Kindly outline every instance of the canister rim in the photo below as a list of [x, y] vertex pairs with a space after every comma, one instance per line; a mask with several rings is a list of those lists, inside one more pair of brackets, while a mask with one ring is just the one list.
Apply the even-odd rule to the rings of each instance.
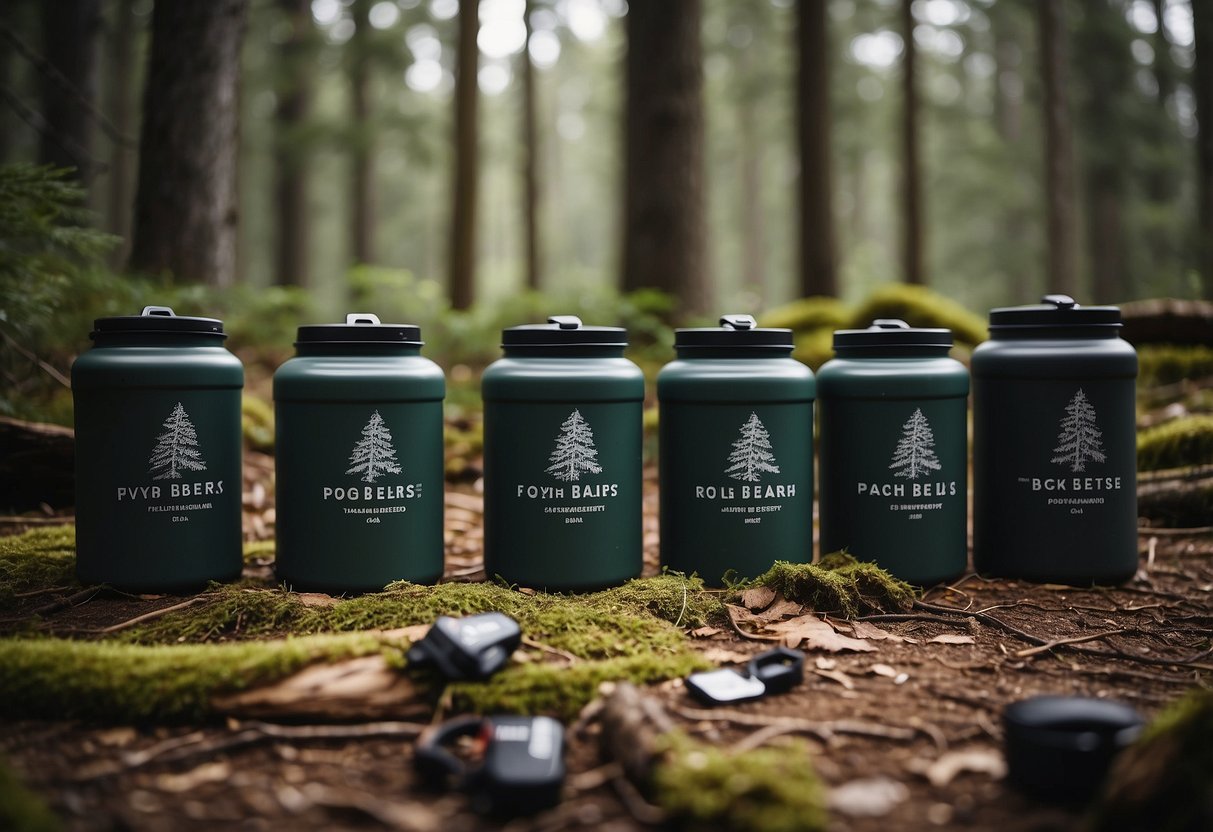
[[297, 329], [296, 346], [303, 344], [352, 345], [385, 344], [400, 346], [423, 346], [420, 327], [412, 324], [351, 324], [333, 323], [300, 325]]
[[1121, 310], [1116, 306], [1083, 306], [1064, 296], [1047, 296], [1044, 303], [992, 309], [989, 314], [990, 329], [1093, 327], [1105, 327], [1118, 328], [1122, 326]]
[[736, 329], [724, 327], [705, 327], [703, 328], [684, 328], [676, 329], [674, 346], [678, 349], [691, 348], [737, 348], [742, 349], [765, 348], [782, 348], [791, 349], [794, 345], [792, 329], [782, 328], [768, 328]]
[[210, 318], [183, 316], [152, 316], [134, 315], [132, 316], [114, 316], [94, 319], [94, 328], [89, 337], [93, 339], [102, 334], [177, 335], [186, 335], [199, 334], [226, 337], [222, 320]]
[[574, 328], [562, 326], [558, 323], [522, 325], [503, 329], [501, 347], [628, 347], [627, 330], [621, 327], [593, 326], [578, 325]]
[[949, 349], [954, 345], [953, 333], [947, 328], [887, 328], [871, 327], [866, 329], [838, 330], [833, 333], [833, 345], [835, 349], [883, 349], [905, 347], [912, 347]]

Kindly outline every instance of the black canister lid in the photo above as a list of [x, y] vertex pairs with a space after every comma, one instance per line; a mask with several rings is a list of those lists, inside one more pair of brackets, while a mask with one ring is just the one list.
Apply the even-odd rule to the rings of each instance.
[[675, 329], [675, 347], [679, 349], [686, 348], [744, 348], [759, 347], [792, 349], [793, 345], [792, 330], [783, 328], [759, 328], [751, 315], [724, 315], [719, 320], [719, 327]]
[[1042, 297], [1041, 304], [992, 309], [989, 315], [990, 329], [1081, 327], [1095, 326], [1100, 327], [1121, 327], [1121, 310], [1115, 306], [1081, 306], [1067, 295], [1053, 294]]
[[627, 330], [620, 327], [585, 326], [577, 316], [550, 316], [546, 324], [532, 324], [507, 328], [502, 331], [502, 347], [583, 346], [614, 347], [627, 347]]
[[168, 334], [207, 334], [225, 337], [222, 321], [217, 319], [176, 315], [170, 307], [162, 306], [146, 306], [140, 315], [106, 317], [94, 320], [94, 329], [89, 338], [95, 338], [98, 334], [121, 333]]
[[349, 313], [344, 324], [303, 325], [298, 327], [296, 345], [318, 343], [339, 344], [389, 344], [401, 346], [422, 346], [421, 333], [419, 326], [408, 324], [383, 324], [376, 315], [368, 313]]
[[870, 348], [889, 348], [914, 347], [951, 349], [953, 342], [953, 336], [950, 330], [943, 328], [914, 328], [901, 319], [876, 319], [868, 328], [859, 330], [836, 330], [833, 337], [833, 345], [835, 349]]

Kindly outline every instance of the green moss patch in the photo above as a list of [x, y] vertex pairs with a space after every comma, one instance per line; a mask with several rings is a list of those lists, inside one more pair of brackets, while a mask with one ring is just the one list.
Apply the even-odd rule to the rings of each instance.
[[75, 585], [75, 525], [65, 525], [35, 529], [19, 535], [0, 537], [0, 609], [12, 606], [18, 594], [53, 587]]
[[1138, 348], [1139, 370], [1139, 385], [1143, 387], [1159, 386], [1172, 384], [1188, 379], [1195, 379], [1213, 376], [1213, 348], [1203, 345], [1181, 345], [1162, 344], [1158, 345], [1143, 345]]
[[266, 453], [272, 453], [275, 445], [275, 434], [274, 411], [270, 404], [259, 398], [246, 393], [241, 399], [241, 411], [242, 431], [246, 444], [253, 449]]
[[0, 711], [10, 717], [144, 721], [187, 721], [205, 718], [214, 695], [247, 689], [287, 676], [312, 663], [390, 651], [398, 652], [404, 642], [389, 642], [370, 633], [219, 645], [170, 645], [149, 647], [103, 642], [81, 642], [59, 639], [0, 639]]
[[666, 748], [665, 757], [654, 771], [654, 794], [656, 801], [676, 819], [702, 828], [735, 830], [739, 832], [809, 832], [826, 828], [825, 791], [814, 771], [807, 746], [799, 740], [778, 748], [764, 748], [733, 754], [675, 732], [661, 737]]
[[822, 612], [836, 612], [851, 618], [862, 611], [893, 611], [909, 608], [917, 595], [911, 585], [894, 577], [873, 563], [860, 562], [844, 551], [825, 555], [819, 564], [797, 564], [780, 561], [751, 583], [769, 587], [787, 598]]
[[758, 322], [761, 327], [787, 328], [797, 332], [819, 329], [832, 330], [845, 327], [852, 317], [852, 311], [839, 299], [826, 296], [813, 296], [796, 300], [771, 310], [761, 315]]
[[1138, 434], [1137, 447], [1137, 469], [1144, 471], [1159, 470], [1209, 464], [1213, 464], [1213, 415], [1194, 415], [1173, 420], [1142, 431]]
[[55, 815], [39, 797], [29, 790], [8, 765], [0, 760], [0, 828], [12, 832], [57, 832], [64, 827]]
[[936, 328], [941, 327], [951, 330], [956, 342], [972, 346], [982, 343], [989, 337], [985, 320], [954, 301], [923, 286], [896, 283], [877, 288], [855, 312], [848, 325], [853, 328], [866, 328], [875, 319], [902, 319], [914, 327]]

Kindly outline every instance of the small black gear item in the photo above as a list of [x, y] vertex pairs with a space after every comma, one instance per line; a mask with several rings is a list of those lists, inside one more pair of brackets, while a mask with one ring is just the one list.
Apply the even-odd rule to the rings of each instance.
[[412, 645], [405, 656], [411, 666], [434, 665], [446, 678], [454, 680], [485, 680], [504, 666], [521, 641], [521, 631], [516, 621], [501, 612], [488, 612], [460, 618], [442, 616], [437, 619], [424, 638]]

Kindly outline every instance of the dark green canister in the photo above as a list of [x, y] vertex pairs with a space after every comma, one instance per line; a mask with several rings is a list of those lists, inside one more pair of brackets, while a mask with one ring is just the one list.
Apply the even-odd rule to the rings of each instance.
[[242, 571], [241, 498], [241, 391], [244, 371], [239, 360], [225, 349], [223, 323], [217, 319], [177, 316], [167, 307], [148, 306], [140, 315], [96, 319], [91, 337], [95, 345], [76, 360], [71, 369], [75, 419], [77, 574], [84, 583], [107, 583], [126, 591], [167, 592], [195, 588], [209, 581], [234, 580]]
[[813, 448], [812, 441], [814, 378], [809, 368], [792, 358], [792, 330], [759, 328], [748, 314], [721, 317], [719, 328], [677, 329], [675, 336], [676, 358], [658, 374], [660, 473], [661, 553], [663, 566], [687, 573], [697, 573], [710, 585], [719, 586], [729, 570], [741, 577], [755, 577], [770, 568], [774, 561], [807, 562], [812, 559]]
[[947, 356], [954, 340], [949, 330], [914, 328], [899, 320], [876, 320], [868, 329], [834, 332], [835, 357], [818, 372], [820, 473], [820, 546], [822, 554], [845, 549], [861, 560], [876, 562], [896, 576], [917, 585], [928, 586], [961, 574], [967, 564], [967, 400], [970, 376], [963, 365]]
[[1121, 316], [1117, 306], [1082, 307], [1065, 295], [1049, 295], [1038, 305], [991, 310], [990, 339], [974, 351], [974, 565], [979, 572], [1038, 581], [1080, 585], [1117, 583], [1132, 577], [1137, 566], [1135, 383], [1138, 359], [1132, 346], [1120, 338]]
[[585, 326], [574, 316], [557, 316], [545, 324], [514, 327], [503, 331], [503, 356], [483, 373], [485, 485], [485, 567], [488, 575], [529, 587], [552, 590], [585, 590], [617, 584], [639, 575], [642, 567], [641, 472], [644, 378], [639, 368], [623, 357], [627, 332], [622, 328]]
[[275, 372], [277, 528], [277, 577], [290, 587], [334, 593], [376, 591], [393, 581], [436, 582], [443, 573], [443, 502], [444, 468], [443, 425], [444, 374], [436, 364], [419, 354], [423, 344], [418, 326], [380, 323], [374, 314], [350, 314], [345, 324], [299, 326], [294, 356]]

